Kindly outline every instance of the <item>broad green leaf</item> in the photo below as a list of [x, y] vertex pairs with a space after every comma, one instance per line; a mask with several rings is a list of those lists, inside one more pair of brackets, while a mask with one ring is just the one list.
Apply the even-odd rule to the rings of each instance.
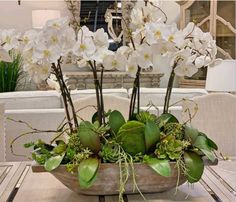
[[152, 121], [147, 121], [145, 127], [144, 131], [145, 139], [146, 151], [148, 151], [154, 147], [155, 147], [156, 143], [159, 141], [160, 137], [160, 131], [156, 124]]
[[92, 117], [92, 123], [96, 123], [94, 122], [98, 121], [98, 112], [95, 112]]
[[82, 145], [89, 148], [89, 149], [95, 153], [97, 153], [99, 152], [101, 147], [99, 134], [95, 132], [95, 128], [94, 128], [93, 124], [87, 121], [82, 121], [80, 125], [78, 130], [78, 134]]
[[125, 124], [125, 120], [123, 116], [119, 111], [116, 110], [112, 111], [109, 117], [109, 125], [116, 135], [119, 130], [121, 126]]
[[80, 187], [86, 189], [92, 186], [92, 185], [95, 181], [97, 176], [97, 172], [89, 182], [84, 181], [83, 179], [79, 178], [79, 181]]
[[93, 179], [97, 172], [99, 164], [99, 160], [96, 158], [89, 158], [84, 160], [79, 164], [78, 171], [79, 182], [81, 183], [82, 186], [84, 183], [89, 183]]
[[159, 174], [163, 176], [167, 177], [171, 176], [171, 168], [168, 160], [162, 160], [155, 158], [150, 157], [146, 157], [144, 160], [145, 163], [149, 166], [155, 171]]
[[206, 137], [207, 138], [209, 147], [213, 148], [214, 150], [218, 150], [218, 146], [217, 145], [213, 140], [208, 137], [207, 136], [207, 135], [202, 132], [199, 132], [199, 134]]
[[201, 150], [212, 162], [214, 162], [216, 157], [215, 156], [213, 152], [213, 150], [208, 144], [208, 138], [204, 136], [201, 135], [197, 137], [193, 145], [194, 146]]
[[199, 131], [196, 129], [192, 127], [186, 125], [185, 128], [185, 139], [188, 140], [190, 139], [192, 143], [194, 143], [199, 134]]
[[199, 155], [193, 152], [185, 152], [184, 155], [184, 159], [186, 167], [186, 175], [188, 182], [193, 183], [198, 182], [200, 180], [204, 170], [204, 165], [203, 161]]
[[64, 157], [65, 153], [62, 155], [54, 156], [50, 158], [45, 162], [44, 166], [45, 170], [50, 171], [51, 171], [57, 168], [61, 163]]
[[123, 125], [120, 129], [117, 135], [117, 140], [121, 145], [124, 150], [128, 153], [132, 155], [134, 155], [138, 153], [140, 153], [144, 154], [145, 152], [145, 144], [144, 129], [145, 125], [143, 123], [136, 121], [129, 121]]
[[179, 123], [178, 119], [174, 116], [172, 114], [166, 113], [165, 114], [161, 114], [157, 119], [157, 126], [158, 124], [159, 128], [162, 128], [165, 124], [170, 123]]
[[218, 150], [218, 147], [214, 141], [207, 137], [208, 145], [215, 150]]

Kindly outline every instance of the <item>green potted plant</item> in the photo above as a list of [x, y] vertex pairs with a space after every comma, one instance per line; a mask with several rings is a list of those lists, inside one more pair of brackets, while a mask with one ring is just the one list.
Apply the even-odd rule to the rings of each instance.
[[23, 78], [24, 74], [22, 67], [22, 59], [20, 54], [14, 55], [16, 54], [12, 54], [12, 58], [13, 58], [11, 62], [1, 61], [0, 62], [0, 73], [1, 77], [0, 88], [0, 92], [8, 92], [15, 91], [18, 86], [21, 79]]
[[[119, 200], [123, 201], [122, 194], [127, 193], [146, 193], [163, 191], [179, 185], [186, 181], [193, 183], [199, 181], [204, 169], [204, 157], [214, 163], [216, 159], [214, 152], [218, 146], [205, 134], [192, 127], [188, 122], [180, 123], [172, 114], [168, 113], [169, 103], [175, 75], [184, 76], [190, 76], [196, 72], [199, 67], [211, 65], [215, 61], [216, 45], [209, 33], [204, 33], [191, 22], [184, 30], [178, 30], [176, 24], [166, 25], [167, 17], [159, 7], [152, 2], [146, 1], [137, 3], [131, 14], [130, 45], [120, 47], [115, 53], [108, 50], [108, 36], [102, 28], [93, 33], [85, 26], [80, 28], [76, 37], [72, 37], [74, 32], [68, 25], [67, 19], [49, 21], [41, 32], [32, 34], [25, 33], [29, 39], [23, 55], [30, 56], [24, 59], [24, 65], [33, 77], [39, 78], [40, 73], [44, 74], [41, 79], [49, 78], [50, 84], [59, 89], [63, 98], [67, 121], [58, 128], [56, 137], [48, 144], [40, 140], [25, 144], [25, 147], [33, 147], [32, 158], [38, 163], [32, 167], [34, 172], [48, 171], [55, 175], [60, 181], [73, 190], [80, 193], [96, 195], [119, 194]], [[80, 60], [88, 63], [93, 73], [96, 93], [97, 111], [90, 121], [79, 120], [61, 69], [61, 64], [68, 53], [72, 53]], [[156, 116], [146, 111], [140, 111], [140, 73], [144, 68], [155, 67], [156, 56], [171, 58], [170, 65], [171, 71], [165, 99], [163, 115]], [[103, 71], [107, 69], [117, 69], [121, 71], [127, 70], [134, 79], [133, 91], [130, 104], [129, 119], [125, 119], [118, 110], [105, 112], [104, 107], [102, 88]], [[32, 134], [36, 134], [41, 131], [33, 129]], [[12, 146], [20, 136], [12, 141]], [[62, 136], [67, 136], [67, 141], [63, 140]], [[98, 70], [101, 74], [99, 78]]]
[[1, 80], [0, 85], [0, 92], [6, 92], [15, 91], [15, 90], [19, 84], [19, 83], [23, 76], [22, 62], [22, 58], [21, 55], [18, 50], [19, 43], [18, 42], [18, 35], [14, 29], [9, 29], [11, 30], [1, 30], [0, 45], [0, 76]]

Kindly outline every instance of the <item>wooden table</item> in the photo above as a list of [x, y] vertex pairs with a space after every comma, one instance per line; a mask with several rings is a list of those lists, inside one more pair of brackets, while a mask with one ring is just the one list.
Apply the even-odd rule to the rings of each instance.
[[[0, 163], [0, 202], [11, 202], [9, 201], [20, 202], [26, 201], [35, 202], [114, 202], [118, 201], [118, 196], [85, 196], [74, 193], [67, 188], [49, 173], [32, 173], [29, 162], [10, 162], [8, 163]], [[235, 173], [236, 163], [235, 159], [230, 161], [220, 161], [218, 165], [213, 167], [206, 167], [202, 180], [194, 185], [185, 184], [180, 186], [177, 193], [175, 195], [175, 189], [166, 192], [154, 194], [145, 194], [146, 200], [151, 202], [170, 201], [200, 201], [204, 202], [213, 201], [236, 201], [236, 171]], [[134, 202], [144, 201], [143, 200], [140, 195], [129, 195], [124, 197], [125, 201]]]

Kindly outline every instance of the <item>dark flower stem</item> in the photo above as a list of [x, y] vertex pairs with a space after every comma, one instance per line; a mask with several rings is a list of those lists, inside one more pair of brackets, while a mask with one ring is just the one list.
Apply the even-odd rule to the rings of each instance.
[[63, 85], [66, 95], [68, 103], [69, 102], [71, 109], [74, 122], [75, 128], [78, 128], [79, 125], [78, 124], [77, 116], [75, 110], [74, 106], [70, 93], [64, 80], [62, 71], [61, 66], [61, 59], [59, 59], [58, 62], [58, 71], [60, 75], [62, 85]]
[[66, 93], [64, 89], [64, 87], [61, 81], [60, 74], [54, 62], [52, 65], [52, 68], [56, 77], [60, 87], [61, 93], [63, 99], [65, 111], [67, 120], [70, 130], [71, 133], [73, 133], [73, 123], [72, 125], [71, 120], [68, 106]]
[[167, 90], [166, 92], [164, 104], [163, 114], [168, 113], [169, 105], [170, 100], [173, 86], [175, 76], [175, 72], [174, 71], [178, 63], [177, 62], [173, 65], [172, 69], [168, 82]]
[[106, 121], [105, 120], [105, 111], [104, 107], [103, 92], [103, 80], [104, 66], [102, 65], [101, 73], [100, 84], [100, 92], [101, 106], [102, 116], [104, 126]]
[[139, 113], [140, 109], [140, 77], [141, 67], [138, 66], [138, 69], [136, 73], [136, 77], [134, 81], [132, 93], [131, 98], [129, 110], [129, 120], [131, 120], [133, 118], [134, 114], [136, 100], [136, 96], [138, 100], [137, 101], [137, 113]]
[[97, 106], [98, 120], [100, 125], [102, 125], [103, 119], [102, 111], [104, 107], [103, 108], [101, 102], [103, 103], [103, 98], [102, 101], [101, 100], [102, 93], [101, 86], [98, 79], [97, 71], [96, 67], [96, 63], [93, 64], [90, 60], [89, 62], [88, 62], [91, 67], [93, 74], [94, 78], [94, 82], [96, 94]]

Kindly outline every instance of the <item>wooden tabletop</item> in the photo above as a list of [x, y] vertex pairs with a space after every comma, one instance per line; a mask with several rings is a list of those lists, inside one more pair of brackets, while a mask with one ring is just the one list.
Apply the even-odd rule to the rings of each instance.
[[[38, 202], [114, 202], [118, 201], [118, 196], [89, 196], [79, 195], [71, 191], [62, 184], [54, 177], [49, 173], [33, 173], [30, 166], [30, 162], [11, 162], [7, 163], [0, 163], [0, 202], [8, 202], [12, 201], [17, 202], [27, 201]], [[228, 161], [219, 161], [218, 166], [206, 167], [202, 180], [200, 182], [193, 185], [184, 184], [179, 187], [176, 194], [174, 189], [166, 192], [154, 194], [145, 194], [145, 198], [150, 202], [173, 201], [223, 201], [236, 201], [236, 171], [235, 173], [236, 163], [235, 159]], [[125, 201], [134, 202], [144, 201], [140, 195], [129, 195], [124, 197]]]

